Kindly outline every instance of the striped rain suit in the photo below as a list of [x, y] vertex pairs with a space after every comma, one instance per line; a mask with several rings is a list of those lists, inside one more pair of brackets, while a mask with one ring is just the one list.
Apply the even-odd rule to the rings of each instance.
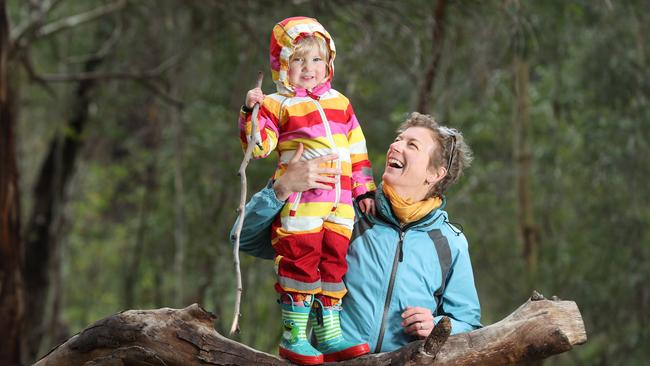
[[[375, 189], [363, 134], [350, 102], [345, 96], [332, 88], [330, 83], [334, 72], [335, 47], [331, 36], [314, 18], [296, 17], [280, 22], [273, 28], [270, 45], [270, 58], [273, 78], [278, 92], [266, 96], [259, 112], [259, 128], [256, 132], [262, 144], [253, 150], [253, 158], [264, 158], [276, 150], [280, 158], [273, 179], [282, 175], [300, 143], [305, 147], [302, 158], [306, 160], [334, 153], [338, 154], [338, 159], [329, 163], [329, 167], [341, 168], [342, 173], [332, 190], [314, 189], [290, 196], [272, 226], [272, 242], [276, 253], [275, 260], [278, 277], [276, 288], [279, 292], [294, 292], [306, 294], [321, 294], [340, 299], [347, 291], [342, 279], [347, 270], [346, 256], [355, 216], [352, 200]], [[293, 86], [288, 83], [287, 71], [296, 40], [306, 36], [320, 37], [325, 40], [330, 52], [329, 76], [325, 83], [317, 86], [310, 91]], [[242, 145], [246, 149], [252, 127], [250, 114], [241, 112], [239, 126]]]

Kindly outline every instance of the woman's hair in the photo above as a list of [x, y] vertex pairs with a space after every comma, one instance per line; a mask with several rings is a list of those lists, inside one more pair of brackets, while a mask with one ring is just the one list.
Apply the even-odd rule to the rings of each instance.
[[439, 125], [432, 116], [413, 112], [406, 121], [399, 126], [397, 132], [400, 133], [411, 127], [421, 127], [429, 129], [432, 133], [433, 139], [440, 148], [434, 148], [430, 160], [429, 167], [433, 169], [443, 167], [448, 171], [444, 178], [432, 187], [425, 198], [430, 198], [436, 196], [441, 197], [448, 187], [455, 183], [463, 173], [464, 169], [469, 167], [473, 158], [471, 149], [465, 142], [463, 137], [459, 130]]
[[324, 60], [327, 67], [327, 75], [329, 76], [330, 69], [329, 68], [330, 56], [330, 52], [325, 39], [321, 37], [317, 36], [307, 36], [298, 39], [295, 44], [295, 47], [291, 56], [290, 59], [293, 59], [298, 57], [302, 57], [310, 50], [316, 48], [321, 56]]

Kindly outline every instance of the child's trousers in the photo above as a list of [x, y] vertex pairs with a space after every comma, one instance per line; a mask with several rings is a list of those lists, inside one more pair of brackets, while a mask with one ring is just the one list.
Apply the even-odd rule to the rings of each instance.
[[[278, 279], [276, 290], [281, 293], [290, 292], [309, 294], [322, 294], [340, 300], [347, 291], [342, 279], [347, 271], [346, 257], [354, 221], [354, 210], [351, 205], [340, 202], [336, 206], [331, 202], [317, 202], [312, 195], [322, 192], [329, 196], [333, 191], [314, 190], [302, 193], [311, 195], [301, 200], [301, 194], [292, 195], [272, 226], [272, 241], [276, 253], [275, 266]], [[305, 199], [311, 201], [305, 203]]]

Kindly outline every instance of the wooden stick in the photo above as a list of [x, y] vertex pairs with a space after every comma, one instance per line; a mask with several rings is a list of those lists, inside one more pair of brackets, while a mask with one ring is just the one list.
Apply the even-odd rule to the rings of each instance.
[[[236, 290], [235, 306], [232, 326], [230, 330], [230, 335], [240, 332], [239, 324], [241, 299], [243, 289], [239, 256], [239, 250], [240, 238], [245, 212], [245, 206], [247, 195], [247, 180], [245, 170], [251, 158], [253, 150], [255, 146], [261, 146], [261, 142], [259, 141], [257, 132], [258, 128], [258, 123], [259, 103], [255, 103], [251, 118], [252, 122], [251, 135], [241, 164], [238, 172], [241, 182], [241, 186], [240, 203], [238, 209], [239, 214], [237, 227], [234, 235], [235, 243], [233, 250], [234, 261], [236, 272], [236, 281], [237, 285]], [[263, 74], [260, 70], [256, 84], [256, 88], [261, 88], [263, 78]]]

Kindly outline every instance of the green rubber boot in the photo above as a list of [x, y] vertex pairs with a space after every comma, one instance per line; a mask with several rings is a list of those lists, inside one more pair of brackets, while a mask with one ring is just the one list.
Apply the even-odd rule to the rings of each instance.
[[282, 308], [282, 317], [283, 331], [281, 341], [279, 347], [279, 355], [284, 358], [301, 365], [318, 365], [324, 362], [323, 355], [308, 342], [306, 335], [306, 330], [309, 317], [312, 296], [307, 300], [298, 303], [294, 302], [290, 294], [282, 294], [289, 297], [289, 303], [282, 302], [282, 296], [280, 301]]
[[351, 359], [369, 353], [369, 345], [365, 343], [358, 344], [345, 339], [342, 334], [340, 323], [340, 314], [341, 308], [340, 303], [336, 305], [327, 307], [323, 306], [322, 302], [317, 298], [310, 314], [313, 329], [317, 342], [316, 348], [323, 354], [325, 362], [336, 362]]

